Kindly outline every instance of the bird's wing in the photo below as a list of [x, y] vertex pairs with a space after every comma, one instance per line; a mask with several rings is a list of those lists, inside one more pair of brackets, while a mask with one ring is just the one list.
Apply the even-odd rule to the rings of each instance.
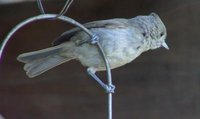
[[[105, 20], [90, 22], [83, 25], [88, 29], [95, 28], [106, 28], [110, 29], [119, 28], [124, 28], [128, 26], [128, 20], [126, 19], [119, 19], [115, 18], [117, 19]], [[70, 30], [65, 32], [55, 40], [52, 44], [55, 46], [67, 41], [75, 34], [80, 31], [82, 30], [79, 28], [74, 28]]]

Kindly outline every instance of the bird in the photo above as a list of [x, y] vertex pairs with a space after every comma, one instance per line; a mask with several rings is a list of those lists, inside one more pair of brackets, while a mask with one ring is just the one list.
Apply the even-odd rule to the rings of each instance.
[[[153, 12], [147, 15], [140, 15], [129, 19], [123, 18], [116, 18], [105, 20], [101, 20], [89, 22], [83, 25], [94, 34], [99, 37], [98, 41], [102, 48], [109, 63], [111, 69], [115, 69], [131, 62], [144, 52], [162, 47], [169, 49], [169, 48], [166, 42], [167, 32], [166, 28], [164, 24], [160, 18], [156, 13]], [[53, 42], [51, 47], [31, 52], [20, 54], [17, 58], [18, 61], [25, 63], [24, 68], [28, 77], [32, 78], [37, 76], [59, 65], [72, 60], [76, 60], [80, 62], [83, 66], [93, 70], [94, 72], [99, 71], [105, 71], [106, 67], [103, 59], [96, 45], [84, 41], [90, 41], [91, 37], [85, 32], [78, 28], [74, 28], [63, 33]]]

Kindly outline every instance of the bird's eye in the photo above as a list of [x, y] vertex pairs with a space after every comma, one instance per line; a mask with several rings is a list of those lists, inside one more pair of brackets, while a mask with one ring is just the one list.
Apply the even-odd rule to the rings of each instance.
[[142, 34], [145, 38], [146, 34], [146, 33], [142, 33]]
[[161, 38], [164, 34], [164, 32], [161, 32], [160, 35]]

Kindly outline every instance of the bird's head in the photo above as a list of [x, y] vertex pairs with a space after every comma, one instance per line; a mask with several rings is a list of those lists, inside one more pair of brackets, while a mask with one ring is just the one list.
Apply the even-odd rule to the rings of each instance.
[[169, 50], [169, 48], [165, 41], [167, 36], [167, 32], [166, 28], [164, 24], [161, 20], [159, 16], [155, 13], [151, 13], [149, 16], [151, 19], [148, 21], [152, 23], [151, 24], [149, 30], [149, 34], [148, 34], [150, 39], [149, 40], [150, 49], [155, 49], [160, 47], [164, 47], [165, 49]]
[[167, 32], [166, 28], [164, 24], [161, 20], [159, 16], [155, 13], [151, 13], [150, 15], [144, 16], [138, 16], [132, 19], [132, 22], [135, 22], [133, 23], [138, 25], [137, 26], [140, 30], [144, 38], [146, 43], [147, 43], [147, 49], [155, 49], [161, 47], [165, 47], [163, 48], [169, 49], [169, 48], [165, 41], [167, 36]]

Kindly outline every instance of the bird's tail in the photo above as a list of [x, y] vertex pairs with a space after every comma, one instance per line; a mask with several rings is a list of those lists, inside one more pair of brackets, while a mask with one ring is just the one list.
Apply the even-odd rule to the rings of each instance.
[[55, 47], [47, 48], [45, 49], [32, 52], [24, 53], [18, 56], [17, 59], [19, 61], [25, 63], [24, 70], [25, 70], [27, 75], [31, 78], [32, 78], [41, 74], [52, 68], [70, 60], [74, 58], [70, 56], [61, 56], [60, 53], [62, 49], [62, 47], [56, 46]]

